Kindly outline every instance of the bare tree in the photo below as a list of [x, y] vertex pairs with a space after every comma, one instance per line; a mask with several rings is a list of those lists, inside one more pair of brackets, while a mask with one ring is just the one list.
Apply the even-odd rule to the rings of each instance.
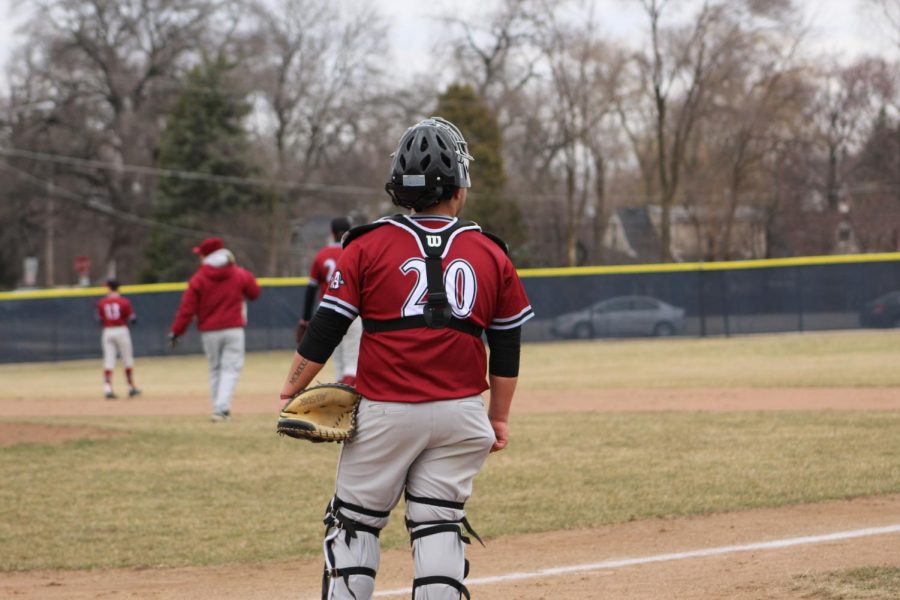
[[878, 61], [870, 59], [862, 59], [847, 66], [832, 63], [828, 68], [812, 72], [812, 78], [816, 93], [808, 106], [807, 119], [821, 164], [818, 187], [825, 199], [827, 208], [834, 213], [839, 210], [847, 175], [850, 165], [849, 156], [860, 148], [864, 137], [877, 116], [879, 105], [875, 91], [876, 74], [880, 67]]
[[[607, 214], [605, 187], [605, 153], [608, 149], [600, 132], [602, 122], [612, 114], [614, 95], [624, 62], [622, 55], [598, 39], [597, 22], [592, 5], [585, 5], [568, 20], [563, 20], [551, 3], [542, 3], [540, 12], [535, 13], [535, 40], [541, 51], [541, 68], [547, 72], [540, 80], [545, 89], [541, 94], [543, 124], [532, 124], [545, 129], [534, 150], [537, 161], [534, 167], [536, 189], [554, 191], [561, 188], [564, 231], [564, 255], [567, 265], [578, 264], [579, 232], [589, 213], [594, 216], [594, 230], [603, 228]], [[600, 244], [594, 235], [595, 259]]]
[[[88, 0], [36, 0], [26, 3], [35, 13], [28, 26], [29, 36], [16, 61], [21, 66], [12, 72], [11, 93], [21, 118], [19, 140], [28, 143], [31, 149], [120, 165], [152, 165], [162, 119], [169, 99], [177, 86], [179, 71], [204, 41], [211, 20], [225, 3], [221, 0]], [[48, 176], [109, 207], [108, 215], [139, 212], [148, 209], [153, 182], [123, 170], [80, 168], [59, 161]], [[105, 261], [111, 263], [134, 260], [138, 250], [135, 240], [140, 235], [132, 222], [110, 217], [101, 224], [106, 233]], [[22, 165], [36, 173], [35, 164]]]
[[[730, 75], [727, 86], [714, 90], [704, 118], [698, 125], [702, 134], [697, 136], [692, 147], [704, 156], [707, 187], [698, 193], [685, 195], [686, 205], [699, 211], [698, 225], [702, 222], [700, 234], [703, 238], [704, 258], [712, 260], [733, 258], [737, 249], [734, 245], [738, 208], [754, 209], [760, 206], [766, 179], [762, 166], [767, 155], [779, 147], [782, 138], [793, 135], [792, 125], [801, 115], [808, 96], [794, 52], [802, 38], [801, 32], [789, 27], [769, 32], [752, 31], [742, 37], [735, 36], [735, 44], [727, 49]], [[745, 256], [758, 257], [758, 252], [747, 239], [740, 245]], [[743, 221], [752, 227], [754, 217], [745, 209]]]
[[[366, 112], [379, 93], [380, 59], [385, 53], [385, 25], [372, 5], [358, 1], [333, 2], [328, 0], [281, 0], [276, 6], [259, 3], [255, 8], [259, 21], [257, 37], [259, 53], [253, 67], [260, 82], [259, 92], [272, 118], [272, 125], [266, 133], [274, 148], [276, 177], [283, 181], [308, 182], [313, 175], [321, 175], [333, 161], [346, 159], [343, 155], [365, 126], [374, 124]], [[278, 273], [283, 270], [282, 259], [285, 249], [283, 227], [292, 199], [282, 194], [274, 194], [268, 213], [268, 236], [270, 243], [267, 272]]]
[[[671, 231], [671, 212], [678, 195], [686, 159], [686, 153], [698, 123], [703, 117], [711, 92], [730, 78], [728, 59], [731, 49], [745, 36], [765, 25], [767, 19], [782, 17], [788, 3], [775, 1], [771, 2], [731, 2], [704, 0], [686, 27], [666, 26], [664, 18], [675, 4], [674, 0], [637, 0], [646, 16], [649, 29], [648, 49], [635, 53], [635, 64], [638, 75], [640, 96], [647, 107], [635, 114], [651, 116], [652, 122], [648, 124], [653, 132], [659, 199], [661, 214], [660, 224], [661, 260], [672, 260]], [[648, 158], [642, 157], [645, 165]]]
[[[459, 80], [471, 83], [479, 95], [489, 101], [495, 111], [511, 107], [517, 94], [533, 80], [540, 53], [535, 45], [537, 33], [535, 15], [543, 13], [539, 2], [534, 0], [503, 0], [498, 7], [483, 20], [465, 20], [450, 16], [449, 20], [456, 25], [460, 33], [452, 42]], [[500, 113], [502, 126], [514, 115], [506, 110]], [[557, 3], [556, 10], [570, 2]]]

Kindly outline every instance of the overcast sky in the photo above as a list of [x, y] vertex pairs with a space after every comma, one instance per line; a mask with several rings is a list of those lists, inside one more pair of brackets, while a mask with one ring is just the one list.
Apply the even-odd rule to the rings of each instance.
[[[477, 19], [493, 4], [493, 0], [386, 0], [370, 0], [376, 2], [391, 26], [390, 33], [398, 64], [387, 70], [399, 74], [416, 72], [428, 63], [435, 39], [441, 35], [444, 28], [439, 17], [449, 13], [461, 18]], [[864, 0], [799, 0], [800, 4], [813, 29], [807, 43], [807, 50], [832, 52], [848, 59], [861, 54], [894, 53], [885, 31], [879, 30], [879, 21], [871, 11], [863, 10]], [[626, 40], [642, 30], [643, 22], [634, 2], [630, 3], [620, 0], [595, 0], [602, 23], [602, 30], [611, 37]], [[13, 14], [12, 7], [14, 0], [0, 0], [0, 85], [5, 86], [5, 72], [11, 49], [21, 41], [14, 33], [16, 26], [21, 24], [22, 16]], [[683, 0], [683, 4], [690, 5], [694, 0]]]

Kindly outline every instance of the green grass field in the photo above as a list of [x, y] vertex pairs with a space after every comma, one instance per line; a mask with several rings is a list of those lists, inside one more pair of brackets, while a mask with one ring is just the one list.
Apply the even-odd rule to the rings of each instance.
[[[0, 496], [0, 569], [74, 568], [251, 562], [315, 555], [320, 551], [321, 515], [332, 490], [338, 447], [299, 443], [273, 435], [273, 418], [258, 416], [241, 418], [224, 427], [212, 427], [204, 418], [68, 419], [64, 421], [125, 429], [131, 435], [102, 441], [80, 441], [59, 446], [19, 445], [0, 452], [0, 470], [4, 483]], [[476, 483], [477, 493], [468, 507], [474, 526], [486, 536], [582, 527], [657, 516], [699, 514], [759, 506], [773, 506], [900, 491], [900, 413], [778, 413], [590, 413], [578, 415], [528, 415], [514, 420], [514, 447], [491, 458]], [[384, 538], [386, 548], [408, 544], [401, 518], [395, 518]]]
[[[321, 515], [332, 490], [338, 447], [308, 444], [275, 436], [273, 416], [242, 416], [224, 427], [210, 425], [205, 417], [87, 417], [54, 419], [55, 424], [88, 425], [129, 432], [121, 437], [51, 446], [30, 443], [0, 449], [0, 570], [248, 563], [320, 554]], [[583, 527], [657, 516], [698, 514], [900, 492], [900, 412], [825, 411], [714, 413], [680, 412], [513, 415], [513, 446], [490, 459], [476, 482], [476, 493], [468, 507], [472, 523], [485, 536]], [[616, 343], [531, 345], [524, 350], [522, 388], [540, 389], [559, 384], [570, 389], [625, 387], [811, 386], [817, 369], [825, 386], [900, 386], [900, 336], [891, 332]], [[0, 367], [0, 396], [34, 398], [30, 385], [45, 390], [66, 381], [66, 394], [96, 394], [97, 362]], [[160, 372], [168, 389], [203, 395], [202, 358], [141, 360], [142, 376]], [[288, 355], [280, 353], [250, 356], [241, 387], [270, 386], [286, 370]], [[398, 513], [383, 536], [385, 547], [407, 546], [408, 540]]]
[[[889, 330], [749, 336], [726, 338], [575, 342], [529, 344], [523, 348], [520, 384], [522, 390], [646, 388], [797, 387], [900, 387], [900, 332]], [[99, 389], [99, 364], [98, 360], [46, 364], [0, 365], [0, 397], [31, 398], [96, 396]], [[138, 359], [137, 374], [139, 382], [152, 382], [155, 394], [206, 395], [206, 365], [202, 355]], [[250, 353], [241, 377], [240, 390], [256, 390], [277, 395], [291, 360], [291, 352]], [[331, 373], [326, 366], [322, 379], [327, 380]]]

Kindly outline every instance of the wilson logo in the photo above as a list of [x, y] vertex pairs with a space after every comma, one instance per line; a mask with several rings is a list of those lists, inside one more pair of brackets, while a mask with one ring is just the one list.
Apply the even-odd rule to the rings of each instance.
[[440, 247], [441, 243], [441, 237], [437, 235], [426, 235], [426, 242], [429, 247], [435, 248]]

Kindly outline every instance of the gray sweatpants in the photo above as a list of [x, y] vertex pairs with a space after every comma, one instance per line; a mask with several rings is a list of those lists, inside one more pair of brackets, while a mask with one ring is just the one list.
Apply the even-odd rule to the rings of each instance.
[[245, 347], [245, 337], [243, 328], [238, 327], [220, 330], [201, 332], [201, 339], [204, 351], [208, 360], [210, 393], [213, 412], [222, 414], [230, 410], [232, 399], [244, 361]]
[[[479, 395], [460, 399], [411, 404], [362, 400], [359, 409], [357, 434], [352, 442], [344, 445], [339, 462], [336, 480], [336, 496], [345, 502], [376, 511], [389, 511], [395, 507], [404, 491], [411, 496], [463, 504], [471, 495], [473, 479], [480, 470], [495, 440], [494, 432], [487, 417], [483, 398]], [[444, 576], [464, 582], [464, 545], [458, 533], [449, 531], [417, 538], [413, 543], [414, 577]], [[363, 566], [377, 571], [380, 559], [379, 538], [361, 531], [354, 538], [343, 535], [341, 529], [331, 528], [326, 533], [326, 564], [330, 547], [336, 568]], [[458, 521], [465, 516], [465, 510], [407, 500], [406, 519], [423, 525], [412, 527], [412, 532], [427, 528], [435, 521]], [[419, 600], [459, 600], [460, 592], [450, 585], [436, 583], [419, 587], [414, 598]], [[351, 575], [348, 579], [356, 600], [368, 600], [374, 591], [374, 580], [364, 575]], [[339, 510], [346, 516], [369, 526], [383, 528], [389, 520], [359, 513], [345, 507]], [[328, 598], [335, 600], [353, 599], [341, 577], [331, 579]]]

